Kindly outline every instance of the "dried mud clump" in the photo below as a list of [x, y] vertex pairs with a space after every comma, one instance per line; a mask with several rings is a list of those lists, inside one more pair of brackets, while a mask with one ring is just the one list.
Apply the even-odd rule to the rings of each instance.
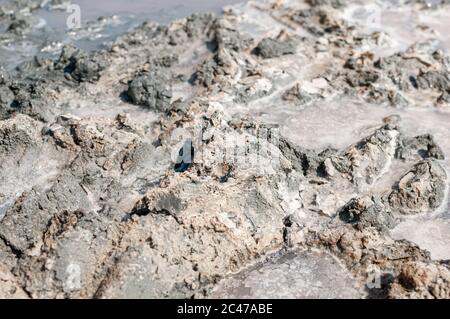
[[353, 199], [342, 208], [339, 213], [340, 219], [347, 223], [355, 224], [360, 229], [368, 227], [373, 227], [381, 231], [386, 231], [395, 227], [397, 223], [394, 214], [383, 203], [380, 199], [367, 197]]
[[416, 214], [422, 212], [431, 212], [438, 208], [443, 202], [445, 196], [447, 176], [446, 172], [439, 163], [434, 160], [427, 160], [416, 164], [413, 169], [400, 179], [397, 188], [389, 196], [389, 201], [391, 206], [397, 209], [404, 214]]
[[253, 53], [256, 55], [260, 56], [265, 59], [275, 58], [278, 57], [289, 54], [294, 54], [296, 50], [295, 45], [290, 41], [285, 41], [283, 42], [279, 40], [271, 38], [266, 38], [260, 41], [257, 46], [254, 48]]
[[74, 47], [66, 46], [63, 50], [58, 62], [58, 65], [62, 66], [65, 74], [67, 74], [69, 77], [78, 82], [95, 82], [99, 80], [102, 72], [106, 67], [107, 63], [102, 55], [97, 53], [92, 54], [86, 53]]
[[432, 265], [425, 263], [407, 263], [401, 267], [400, 272], [394, 283], [392, 283], [390, 290], [390, 297], [397, 298], [412, 298], [431, 299], [435, 298], [442, 299], [447, 299], [450, 295], [450, 270], [448, 265]]
[[154, 110], [164, 112], [169, 109], [172, 96], [172, 89], [169, 75], [162, 71], [158, 70], [159, 71], [153, 71], [147, 74], [139, 75], [130, 82], [127, 93], [129, 97], [134, 104], [144, 106]]
[[421, 159], [434, 158], [438, 160], [444, 160], [445, 156], [441, 148], [435, 143], [433, 136], [429, 134], [425, 134], [412, 138], [408, 138], [402, 139], [398, 148], [397, 151], [396, 157], [404, 160], [413, 158], [417, 160]]

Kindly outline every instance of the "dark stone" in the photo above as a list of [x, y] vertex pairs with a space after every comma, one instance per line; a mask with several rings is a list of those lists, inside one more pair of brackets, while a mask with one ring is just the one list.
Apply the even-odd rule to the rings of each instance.
[[356, 198], [349, 201], [339, 212], [339, 218], [346, 223], [354, 224], [357, 228], [362, 229], [368, 227], [374, 227], [380, 231], [386, 231], [395, 227], [396, 223], [396, 219], [390, 211], [383, 204], [380, 199], [376, 198], [362, 197], [364, 198]]
[[421, 159], [434, 158], [440, 160], [444, 160], [445, 158], [444, 152], [442, 150], [436, 143], [431, 133], [410, 138], [403, 138], [400, 143], [396, 152], [396, 157], [403, 160], [410, 159]]
[[276, 39], [270, 38], [264, 38], [255, 48], [252, 53], [265, 59], [273, 58], [283, 56], [281, 55], [294, 54], [296, 51], [296, 47], [292, 41], [287, 41], [283, 42]]
[[172, 96], [172, 88], [170, 82], [170, 76], [162, 70], [155, 70], [143, 75], [140, 75], [133, 79], [129, 84], [127, 94], [133, 103], [137, 105], [145, 106], [153, 110], [165, 112], [169, 110]]
[[69, 45], [63, 48], [61, 55], [55, 66], [56, 69], [63, 69], [65, 74], [66, 74], [72, 79], [78, 82], [95, 82], [100, 79], [101, 73], [106, 67], [107, 63], [104, 57], [100, 53], [88, 54], [73, 46]]

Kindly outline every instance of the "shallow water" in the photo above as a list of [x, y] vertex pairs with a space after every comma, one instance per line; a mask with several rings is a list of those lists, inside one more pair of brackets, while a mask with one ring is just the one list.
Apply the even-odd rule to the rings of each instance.
[[243, 0], [191, 0], [187, 1], [181, 0], [167, 0], [163, 1], [157, 0], [135, 0], [131, 1], [115, 0], [98, 0], [94, 1], [88, 0], [73, 0], [72, 3], [79, 5], [81, 9], [82, 19], [87, 20], [94, 20], [101, 16], [109, 16], [113, 15], [128, 16], [134, 16], [136, 21], [150, 20], [165, 24], [175, 19], [184, 17], [193, 13], [210, 12], [219, 13], [224, 6], [240, 2]]
[[[58, 32], [62, 33], [70, 31], [67, 36], [72, 37], [77, 41], [79, 45], [85, 49], [92, 49], [96, 48], [103, 42], [112, 40], [119, 35], [131, 29], [144, 21], [152, 21], [162, 24], [166, 24], [176, 19], [182, 18], [194, 13], [204, 13], [209, 12], [219, 14], [224, 6], [240, 2], [243, 0], [192, 0], [188, 1], [176, 0], [161, 1], [157, 0], [136, 0], [132, 1], [114, 0], [101, 0], [97, 1], [79, 0], [73, 0], [72, 4], [78, 5], [80, 9], [82, 29], [87, 28], [90, 30], [69, 30], [67, 26], [67, 20], [70, 14], [63, 10], [42, 10], [39, 15], [46, 21], [47, 25]], [[87, 38], [83, 39], [84, 34]]]

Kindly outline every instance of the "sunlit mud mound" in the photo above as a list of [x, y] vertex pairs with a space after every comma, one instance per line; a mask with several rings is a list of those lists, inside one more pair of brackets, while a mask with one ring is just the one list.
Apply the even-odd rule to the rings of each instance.
[[[71, 44], [65, 45], [57, 58], [35, 58], [9, 70], [0, 70], [0, 297], [49, 298], [380, 298], [450, 298], [450, 220], [449, 216], [450, 94], [448, 39], [439, 31], [447, 22], [448, 3], [401, 2], [309, 1], [256, 1], [227, 8], [223, 15], [197, 14], [162, 26], [149, 21], [122, 35], [104, 49], [86, 50]], [[396, 11], [413, 15], [407, 28], [427, 30], [412, 37], [400, 37], [388, 13]], [[432, 24], [426, 25], [430, 17], [441, 17]]]

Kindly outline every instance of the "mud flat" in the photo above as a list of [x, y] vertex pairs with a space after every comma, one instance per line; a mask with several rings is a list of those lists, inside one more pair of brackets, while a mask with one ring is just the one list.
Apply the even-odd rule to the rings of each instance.
[[[3, 61], [0, 80], [0, 298], [208, 298], [212, 297], [337, 298], [450, 298], [449, 236], [450, 92], [448, 41], [444, 32], [449, 4], [443, 0], [430, 5], [422, 1], [352, 2], [307, 0], [303, 1], [257, 1], [226, 8], [224, 15], [197, 14], [163, 25], [145, 22], [99, 49], [81, 48], [72, 42], [61, 46], [56, 57], [40, 55], [13, 66]], [[0, 6], [2, 41], [13, 43], [34, 34], [41, 1], [21, 1], [19, 5], [10, 3]], [[400, 12], [408, 19], [400, 26], [391, 16]]]
[[279, 299], [288, 298], [309, 299], [326, 298], [330, 299], [341, 298], [361, 298], [365, 294], [358, 291], [358, 287], [354, 287], [355, 281], [342, 265], [331, 256], [312, 251], [292, 251], [255, 266], [231, 278], [221, 281], [211, 294], [213, 298], [268, 298]]

